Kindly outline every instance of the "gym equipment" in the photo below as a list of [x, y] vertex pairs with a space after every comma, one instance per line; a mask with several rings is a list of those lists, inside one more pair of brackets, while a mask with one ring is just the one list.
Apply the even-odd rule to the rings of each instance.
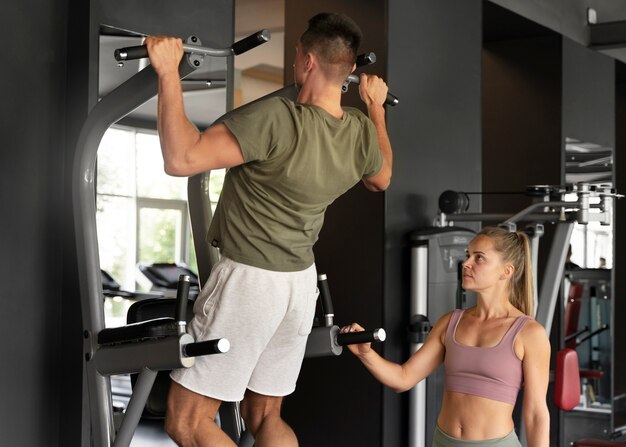
[[[236, 42], [229, 48], [217, 49], [201, 46], [201, 41], [195, 36], [190, 36], [183, 45], [183, 50], [190, 55], [203, 56], [222, 57], [238, 55], [269, 41], [271, 37], [269, 30], [261, 30], [241, 40]], [[119, 62], [144, 58], [148, 58], [148, 51], [145, 45], [126, 47], [115, 50], [114, 55], [115, 59]], [[202, 60], [195, 57], [191, 58], [191, 63], [197, 67], [201, 65]]]
[[114, 374], [139, 373], [131, 398], [112, 446], [126, 446], [130, 445], [134, 431], [143, 412], [158, 371], [193, 366], [195, 356], [228, 352], [230, 346], [226, 338], [196, 343], [191, 335], [186, 333], [186, 317], [189, 288], [189, 277], [181, 274], [175, 306], [175, 318], [161, 317], [119, 327], [103, 329], [98, 334], [97, 340], [99, 346], [92, 359], [86, 357], [86, 361], [93, 361], [99, 374], [109, 376]]
[[151, 282], [152, 286], [151, 290], [162, 294], [169, 297], [174, 297], [177, 286], [178, 279], [182, 274], [190, 277], [190, 298], [194, 301], [199, 292], [199, 284], [197, 275], [190, 269], [184, 265], [173, 263], [163, 263], [143, 264], [141, 263], [136, 266], [142, 274]]
[[[191, 365], [193, 357], [184, 355], [182, 348], [194, 342], [192, 337], [187, 334], [173, 336], [163, 329], [160, 322], [125, 326], [118, 328], [105, 329], [102, 301], [102, 279], [100, 269], [97, 236], [95, 200], [95, 168], [97, 152], [101, 139], [108, 128], [140, 105], [152, 98], [157, 93], [157, 75], [150, 64], [101, 99], [89, 113], [79, 135], [74, 160], [72, 188], [75, 225], [78, 273], [80, 287], [84, 333], [84, 350], [85, 384], [89, 401], [85, 409], [85, 419], [89, 421], [91, 444], [95, 447], [102, 447], [128, 445], [143, 409], [143, 405], [158, 369], [171, 369]], [[131, 402], [117, 436], [113, 416], [109, 375], [141, 370]], [[203, 55], [186, 54], [183, 61], [179, 66], [179, 74], [182, 80], [202, 65]], [[229, 56], [234, 54], [233, 47], [239, 52], [244, 51], [264, 42], [264, 38], [253, 42], [244, 38], [245, 44], [235, 44], [228, 49], [216, 50], [213, 56]], [[147, 341], [144, 330], [149, 333]]]
[[323, 356], [340, 355], [345, 345], [373, 342], [383, 342], [386, 338], [386, 331], [382, 328], [360, 332], [339, 334], [340, 328], [334, 324], [334, 311], [326, 274], [318, 274], [318, 288], [320, 292], [320, 300], [324, 323], [323, 325], [314, 326], [308, 337], [305, 354], [305, 358], [311, 358]]
[[[579, 377], [580, 377], [578, 356], [575, 350], [570, 348], [566, 348], [559, 351], [557, 355], [555, 373], [555, 389], [553, 397], [553, 401], [556, 407], [563, 411], [570, 411], [577, 407], [580, 401], [580, 397], [581, 387]], [[610, 435], [611, 439], [600, 439], [586, 438], [575, 441], [571, 445], [574, 447], [626, 447], [626, 443], [616, 441], [614, 440], [626, 434], [626, 430], [621, 430]]]
[[102, 291], [105, 297], [119, 297], [134, 300], [154, 298], [160, 298], [164, 296], [162, 293], [147, 293], [135, 291], [129, 291], [121, 289], [121, 285], [105, 270], [101, 270]]
[[[459, 279], [459, 262], [465, 257], [464, 250], [474, 233], [468, 229], [454, 227], [455, 222], [498, 222], [510, 231], [516, 231], [520, 223], [528, 223], [524, 230], [530, 237], [534, 277], [537, 281], [539, 239], [543, 234], [543, 223], [553, 223], [556, 228], [540, 290], [535, 282], [536, 319], [550, 332], [568, 247], [575, 221], [583, 224], [594, 220], [606, 225], [612, 222], [613, 200], [623, 196], [610, 189], [582, 183], [568, 187], [543, 185], [527, 187], [526, 194], [533, 198], [533, 203], [513, 216], [506, 214], [469, 213], [469, 193], [446, 191], [439, 198], [439, 213], [434, 222], [434, 227], [419, 230], [411, 235], [412, 246], [411, 257], [411, 326], [412, 350], [419, 349], [429, 327], [428, 319], [438, 319], [444, 312], [456, 307], [465, 307], [470, 296], [463, 294]], [[409, 445], [421, 447], [431, 443], [431, 435], [439, 409], [440, 395], [435, 400], [436, 392], [443, 393], [441, 380], [436, 373], [415, 387], [410, 396]], [[525, 444], [525, 435], [522, 423], [520, 440]]]
[[[348, 91], [348, 87], [351, 82], [358, 85], [360, 84], [360, 78], [356, 75], [350, 74], [342, 86], [342, 90], [344, 93]], [[388, 92], [385, 104], [392, 106], [396, 106], [399, 102], [399, 99], [393, 94]]]

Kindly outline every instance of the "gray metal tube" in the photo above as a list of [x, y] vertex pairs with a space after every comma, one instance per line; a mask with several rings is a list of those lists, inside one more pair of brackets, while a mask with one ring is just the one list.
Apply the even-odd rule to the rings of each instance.
[[126, 410], [114, 442], [112, 447], [128, 447], [132, 440], [133, 436], [154, 383], [157, 376], [157, 372], [144, 367], [139, 376], [133, 388], [133, 393]]
[[536, 320], [543, 325], [549, 336], [550, 333], [554, 312], [558, 298], [558, 292], [562, 281], [565, 261], [567, 256], [568, 246], [575, 223], [573, 222], [562, 222], [557, 224], [552, 244], [546, 265], [540, 291], [539, 302], [539, 306], [536, 313]]
[[[97, 238], [95, 199], [95, 167], [98, 147], [105, 132], [110, 126], [155, 95], [157, 91], [157, 78], [152, 68], [147, 67], [104, 97], [90, 112], [79, 134], [72, 175], [72, 191], [77, 253], [77, 262], [80, 287], [83, 327], [85, 332], [84, 345], [87, 381], [90, 399], [91, 431], [95, 446], [109, 446], [114, 430], [112, 417], [111, 398], [108, 380], [98, 374], [92, 359], [97, 348], [96, 335], [104, 326], [99, 256]], [[184, 62], [181, 66], [181, 77], [185, 77], [195, 70]]]
[[[428, 315], [428, 245], [419, 245], [411, 248], [411, 272], [410, 295], [410, 311], [411, 315]], [[429, 379], [424, 379], [409, 391], [409, 447], [425, 447], [426, 441], [426, 381]], [[411, 355], [421, 348], [424, 343], [411, 343], [410, 348]]]
[[219, 258], [218, 250], [207, 242], [206, 238], [212, 218], [212, 212], [209, 195], [210, 179], [211, 171], [189, 177], [187, 186], [189, 211], [194, 245], [197, 259], [199, 278], [202, 286], [208, 278], [212, 267], [218, 262]]

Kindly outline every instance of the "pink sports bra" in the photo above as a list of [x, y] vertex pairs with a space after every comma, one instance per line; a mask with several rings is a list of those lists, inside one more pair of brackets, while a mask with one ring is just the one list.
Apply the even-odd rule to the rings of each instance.
[[445, 336], [445, 346], [446, 350], [444, 363], [445, 369], [445, 389], [449, 391], [464, 393], [508, 403], [514, 406], [522, 381], [522, 363], [514, 352], [514, 339], [525, 323], [531, 317], [525, 316], [518, 317], [507, 331], [499, 343], [493, 347], [473, 347], [460, 344], [455, 339], [456, 330], [461, 317], [464, 311], [456, 308], [451, 317]]

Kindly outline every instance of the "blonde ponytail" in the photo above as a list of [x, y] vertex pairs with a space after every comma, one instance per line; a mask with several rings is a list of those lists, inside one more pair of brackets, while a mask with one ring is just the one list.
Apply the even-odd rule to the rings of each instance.
[[477, 236], [481, 235], [491, 238], [494, 242], [495, 249], [502, 255], [502, 258], [505, 263], [511, 263], [514, 267], [514, 273], [511, 278], [509, 289], [510, 293], [509, 298], [510, 303], [526, 315], [530, 316], [534, 316], [534, 302], [533, 295], [534, 291], [532, 273], [532, 263], [529, 239], [525, 233], [520, 231], [514, 232], [510, 232], [506, 229], [499, 227], [485, 227], [479, 232]]

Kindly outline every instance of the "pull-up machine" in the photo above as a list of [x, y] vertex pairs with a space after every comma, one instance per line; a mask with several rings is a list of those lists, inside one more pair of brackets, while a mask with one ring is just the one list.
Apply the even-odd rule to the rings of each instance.
[[[193, 338], [183, 330], [184, 315], [179, 312], [176, 323], [167, 322], [165, 332], [161, 321], [144, 322], [137, 325], [105, 330], [103, 306], [103, 296], [96, 227], [95, 172], [97, 152], [102, 137], [110, 126], [153, 97], [157, 90], [157, 76], [151, 66], [147, 66], [100, 100], [88, 115], [79, 135], [74, 163], [72, 188], [76, 238], [78, 275], [80, 283], [84, 337], [84, 363], [89, 412], [90, 442], [93, 447], [125, 446], [129, 445], [157, 370], [191, 366], [194, 356], [227, 350], [227, 343], [224, 339], [205, 344], [195, 344]], [[189, 47], [179, 67], [180, 79], [185, 78], [202, 65], [204, 55], [223, 57], [239, 54], [269, 40], [269, 34], [265, 29], [225, 49], [202, 48], [196, 45]], [[140, 372], [134, 394], [118, 431], [114, 424], [109, 375], [125, 372]], [[119, 52], [123, 60], [146, 56], [145, 47], [132, 48]], [[188, 291], [188, 281], [183, 281], [182, 288]]]

